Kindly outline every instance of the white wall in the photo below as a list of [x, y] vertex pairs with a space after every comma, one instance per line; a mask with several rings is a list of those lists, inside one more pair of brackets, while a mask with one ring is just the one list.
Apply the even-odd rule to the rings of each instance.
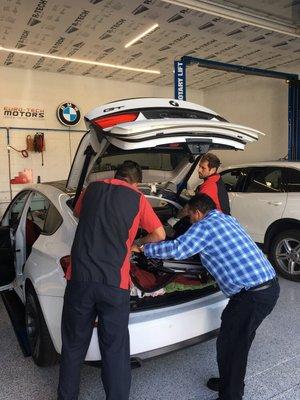
[[260, 138], [258, 142], [247, 146], [245, 151], [241, 152], [223, 151], [216, 152], [221, 159], [223, 166], [233, 164], [253, 161], [274, 160], [285, 156], [288, 151], [288, 86], [284, 81], [275, 79], [256, 77], [247, 77], [227, 85], [217, 86], [204, 91], [204, 105], [216, 111], [231, 122], [243, 124], [263, 132], [267, 135]]
[[[41, 154], [30, 152], [28, 159], [24, 158], [17, 152], [11, 150], [11, 172], [12, 178], [25, 168], [31, 168], [33, 171], [34, 183], [39, 175], [43, 181], [66, 179], [78, 143], [83, 133], [75, 133], [74, 129], [85, 129], [83, 118], [74, 128], [69, 129], [60, 124], [56, 117], [56, 110], [59, 104], [67, 101], [76, 104], [80, 109], [82, 116], [95, 107], [114, 100], [135, 97], [174, 97], [173, 87], [163, 87], [126, 82], [122, 82], [78, 76], [2, 67], [0, 71], [0, 83], [1, 91], [0, 104], [1, 108], [0, 123], [1, 127], [22, 127], [22, 130], [10, 130], [10, 144], [18, 149], [26, 149], [26, 138], [28, 134], [34, 135], [37, 131], [30, 131], [25, 128], [34, 128], [41, 131], [46, 128], [53, 129], [49, 132], [45, 131], [46, 150], [44, 154], [44, 166], [41, 165]], [[10, 191], [8, 173], [8, 159], [6, 131], [0, 128], [0, 215], [10, 198]], [[41, 120], [14, 118], [3, 118], [3, 106], [15, 106], [41, 108], [45, 108], [45, 119]], [[189, 100], [199, 103], [203, 103], [203, 92], [189, 90]], [[25, 185], [11, 185], [13, 194], [21, 189]], [[65, 132], [54, 131], [63, 128]]]
[[[1, 96], [0, 101], [0, 105], [8, 104], [40, 106], [45, 108], [46, 112], [46, 117], [42, 124], [44, 128], [61, 128], [63, 127], [56, 118], [56, 110], [58, 105], [66, 101], [74, 102], [80, 108], [82, 116], [93, 108], [107, 102], [124, 98], [139, 97], [174, 97], [174, 92], [173, 87], [162, 87], [146, 84], [141, 84], [129, 82], [123, 82], [64, 74], [41, 72], [33, 70], [24, 70], [5, 67], [0, 67]], [[41, 121], [9, 119], [4, 119], [0, 114], [0, 125], [8, 126], [41, 127]], [[200, 104], [204, 101], [202, 92], [189, 90], [189, 100], [194, 101]], [[75, 127], [78, 129], [86, 129], [83, 120]]]

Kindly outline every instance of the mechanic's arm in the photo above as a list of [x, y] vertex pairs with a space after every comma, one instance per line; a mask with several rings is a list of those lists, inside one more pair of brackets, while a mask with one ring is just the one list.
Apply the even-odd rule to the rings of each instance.
[[139, 243], [141, 244], [159, 242], [165, 240], [166, 236], [165, 230], [164, 230], [163, 226], [160, 226], [152, 231], [152, 232], [147, 234], [147, 235], [140, 239], [139, 238]]
[[171, 241], [167, 241], [159, 243], [145, 244], [143, 249], [145, 256], [150, 258], [167, 259], [173, 258], [178, 260], [185, 259], [193, 255], [200, 253], [206, 247], [207, 243], [207, 232], [201, 228], [201, 224], [198, 223], [191, 226], [187, 232], [176, 239]]
[[143, 196], [141, 196], [140, 205], [140, 226], [148, 232], [146, 236], [138, 240], [141, 246], [141, 244], [157, 242], [164, 240], [166, 236], [166, 234], [161, 222], [155, 213], [151, 205], [147, 199]]

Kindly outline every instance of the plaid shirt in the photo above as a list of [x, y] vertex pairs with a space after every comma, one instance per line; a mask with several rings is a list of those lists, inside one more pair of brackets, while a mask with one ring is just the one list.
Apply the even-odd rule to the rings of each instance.
[[144, 252], [147, 257], [162, 259], [185, 259], [195, 254], [199, 254], [202, 264], [216, 280], [224, 294], [229, 297], [239, 292], [243, 289], [247, 290], [255, 286], [265, 282], [275, 277], [275, 271], [265, 256], [237, 221], [235, 218], [224, 214], [214, 209], [206, 215], [204, 219], [193, 224], [186, 233], [174, 240], [157, 243], [149, 243], [144, 246]]

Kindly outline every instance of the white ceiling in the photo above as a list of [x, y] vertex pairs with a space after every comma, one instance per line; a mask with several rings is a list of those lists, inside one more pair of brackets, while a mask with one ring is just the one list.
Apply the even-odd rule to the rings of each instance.
[[[160, 85], [173, 85], [173, 61], [187, 55], [225, 62], [270, 69], [300, 73], [300, 37], [280, 33], [171, 4], [166, 1], [154, 0], [1, 0], [1, 5], [4, 11], [0, 17], [0, 46], [56, 55], [124, 65], [146, 69], [160, 70], [162, 75], [155, 75], [112, 69], [32, 56], [9, 53], [0, 51], [0, 65], [5, 66], [80, 75], [125, 81], [130, 81]], [[272, 0], [234, 1], [228, 2], [217, 0], [215, 4], [229, 4], [238, 10], [250, 11], [266, 18], [292, 24], [299, 22], [300, 0]], [[240, 75], [226, 73], [222, 71], [208, 70], [193, 66], [188, 69], [188, 84], [195, 89], [200, 89], [235, 79], [240, 79]], [[126, 50], [124, 44], [155, 23], [159, 23], [159, 28]]]

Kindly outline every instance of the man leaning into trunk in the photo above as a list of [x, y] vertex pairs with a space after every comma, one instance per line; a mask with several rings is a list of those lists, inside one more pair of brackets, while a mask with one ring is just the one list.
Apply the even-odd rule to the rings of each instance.
[[219, 392], [218, 400], [242, 400], [244, 392], [244, 381], [246, 370], [248, 354], [257, 329], [262, 322], [273, 309], [279, 296], [279, 286], [275, 271], [265, 256], [241, 226], [236, 219], [217, 210], [214, 201], [206, 194], [198, 194], [188, 202], [188, 211], [192, 225], [185, 233], [174, 240], [157, 243], [152, 243], [139, 246], [134, 245], [132, 250], [138, 252], [143, 251], [147, 257], [162, 259], [185, 259], [196, 254], [200, 255], [202, 264], [215, 279], [223, 293], [229, 297], [229, 301], [221, 316], [221, 325], [217, 343], [217, 359], [220, 377], [208, 380], [208, 388]]

